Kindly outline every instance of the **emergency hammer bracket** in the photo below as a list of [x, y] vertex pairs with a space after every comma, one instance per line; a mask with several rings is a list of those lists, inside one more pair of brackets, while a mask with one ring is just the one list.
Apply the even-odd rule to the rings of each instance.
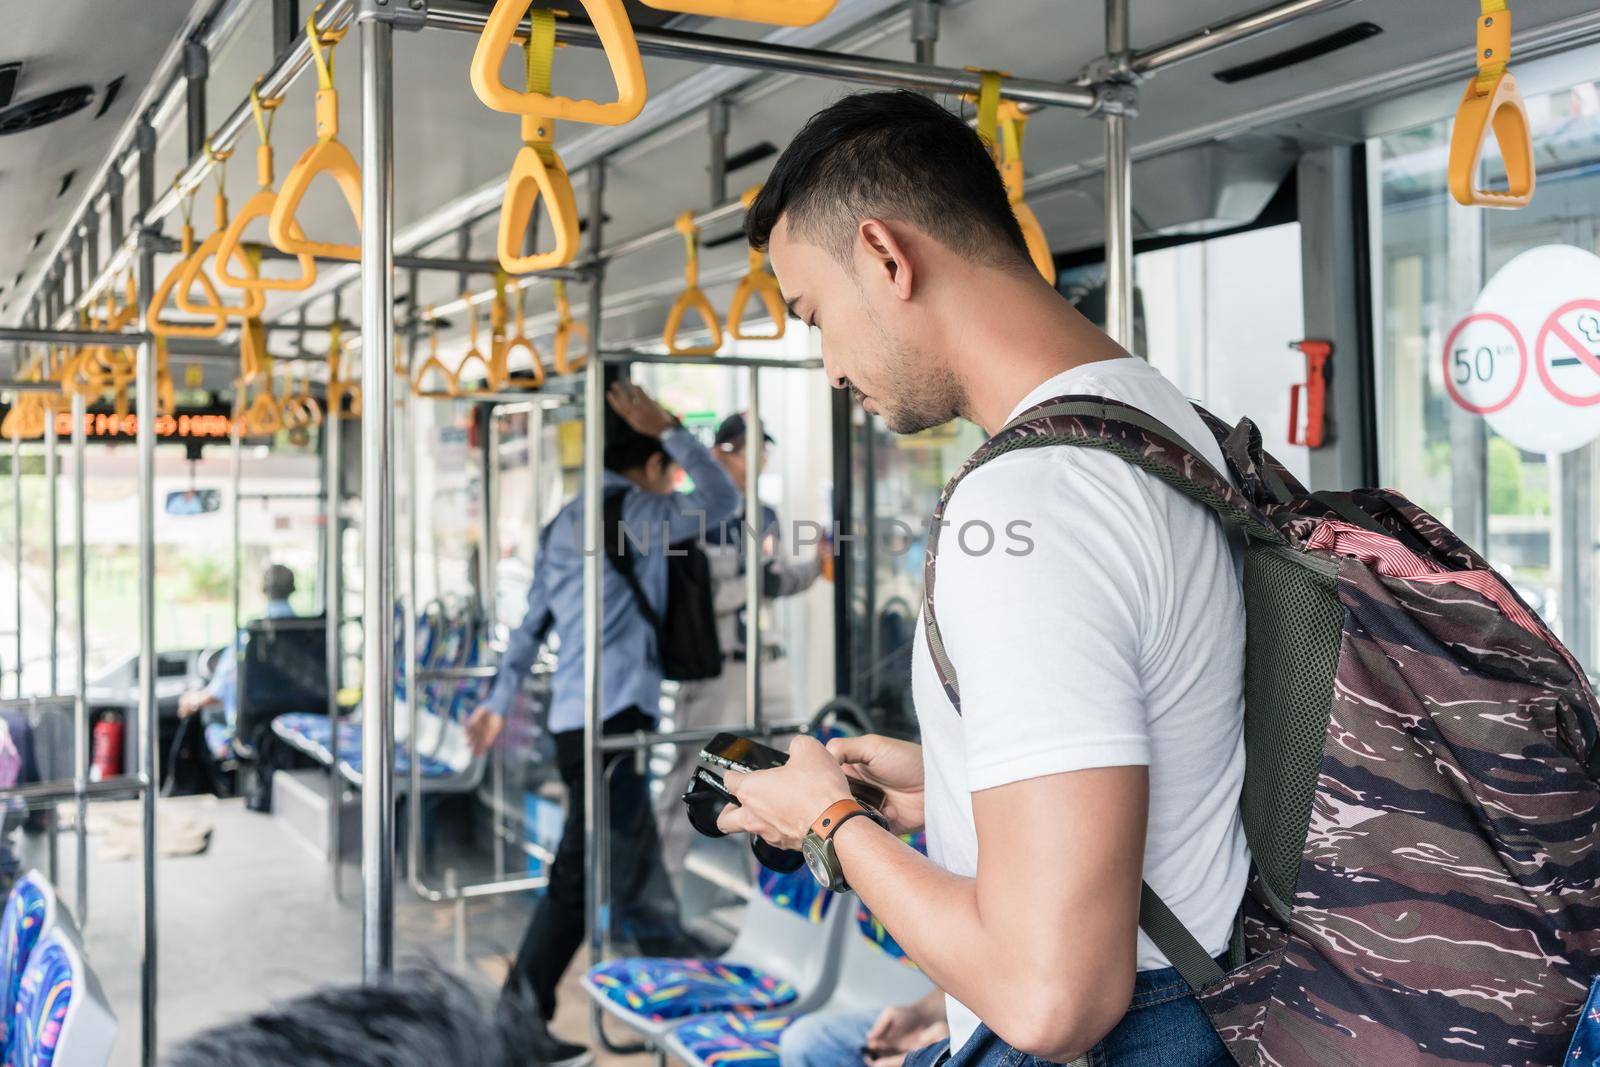
[[358, 0], [354, 22], [378, 21], [387, 23], [400, 30], [419, 31], [426, 27], [428, 12], [428, 0]]
[[1138, 89], [1133, 81], [1113, 78], [1090, 83], [1095, 93], [1095, 103], [1085, 112], [1086, 116], [1098, 116], [1119, 115], [1131, 118], [1138, 116]]

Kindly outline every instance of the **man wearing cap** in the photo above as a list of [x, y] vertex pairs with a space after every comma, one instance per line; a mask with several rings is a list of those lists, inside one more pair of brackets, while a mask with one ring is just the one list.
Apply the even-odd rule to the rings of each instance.
[[[741, 507], [737, 514], [707, 528], [703, 548], [711, 568], [716, 629], [725, 664], [716, 678], [680, 683], [676, 704], [675, 729], [694, 729], [745, 722], [747, 605], [744, 562], [747, 508]], [[770, 505], [761, 504], [762, 596], [765, 602], [805, 592], [822, 572], [823, 549], [801, 558], [781, 548], [780, 516]], [[666, 867], [676, 875], [696, 834], [684, 816], [681, 797], [695, 768], [694, 752], [687, 747], [674, 747], [672, 769], [662, 775], [663, 787], [655, 802]], [[790, 718], [790, 693], [784, 651], [770, 625], [763, 628], [761, 706], [766, 720]], [[738, 411], [723, 419], [716, 432], [711, 452], [742, 494], [747, 484], [746, 418]], [[764, 469], [772, 436], [766, 433], [758, 461]]]

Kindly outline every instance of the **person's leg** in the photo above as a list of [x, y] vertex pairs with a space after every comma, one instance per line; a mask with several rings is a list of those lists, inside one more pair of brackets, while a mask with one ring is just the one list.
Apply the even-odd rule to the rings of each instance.
[[[649, 779], [637, 770], [633, 752], [611, 756], [607, 764], [610, 775], [608, 801], [609, 841], [609, 881], [614, 912], [645, 954], [659, 956], [697, 954], [697, 945], [683, 932], [677, 899], [662, 862], [661, 846], [649, 798]], [[656, 722], [632, 707], [608, 720], [606, 732], [618, 734], [653, 729]]]
[[585, 929], [583, 784], [586, 766], [583, 754], [583, 731], [554, 733], [558, 771], [567, 792], [567, 810], [562, 836], [549, 869], [549, 881], [544, 895], [537, 904], [506, 981], [506, 991], [533, 996], [546, 1019], [554, 1015], [556, 986], [582, 942]]
[[861, 1067], [863, 1060], [862, 1050], [868, 1033], [880, 1013], [874, 1010], [817, 1013], [800, 1018], [786, 1028], [780, 1039], [780, 1067]]

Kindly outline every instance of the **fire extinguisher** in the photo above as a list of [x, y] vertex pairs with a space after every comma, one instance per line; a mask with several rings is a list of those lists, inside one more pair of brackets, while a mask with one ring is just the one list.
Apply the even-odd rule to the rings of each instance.
[[92, 757], [90, 775], [91, 781], [100, 781], [119, 776], [122, 772], [124, 723], [120, 716], [109, 715], [101, 718], [94, 725], [92, 736]]

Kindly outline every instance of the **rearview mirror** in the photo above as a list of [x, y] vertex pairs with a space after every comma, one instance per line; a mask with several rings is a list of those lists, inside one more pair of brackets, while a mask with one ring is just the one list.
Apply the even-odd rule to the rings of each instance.
[[171, 492], [166, 496], [165, 511], [170, 516], [190, 516], [213, 513], [219, 511], [222, 503], [220, 491], [215, 489], [192, 489]]

